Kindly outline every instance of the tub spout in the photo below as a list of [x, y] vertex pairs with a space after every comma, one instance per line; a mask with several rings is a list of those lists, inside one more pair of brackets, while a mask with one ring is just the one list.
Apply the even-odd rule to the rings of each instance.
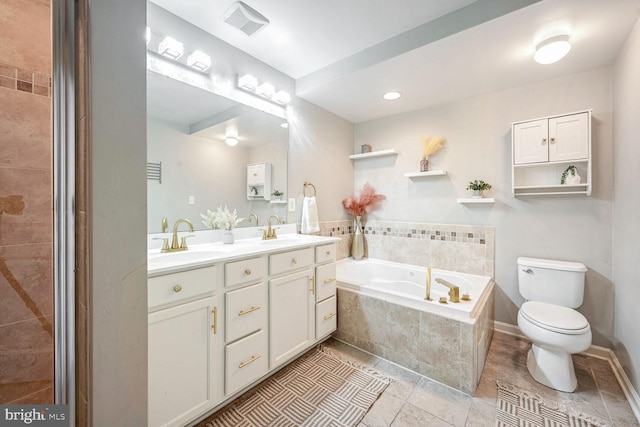
[[436, 278], [435, 281], [449, 288], [449, 296], [451, 301], [455, 303], [459, 303], [460, 301], [460, 296], [459, 287], [445, 280], [440, 278]]

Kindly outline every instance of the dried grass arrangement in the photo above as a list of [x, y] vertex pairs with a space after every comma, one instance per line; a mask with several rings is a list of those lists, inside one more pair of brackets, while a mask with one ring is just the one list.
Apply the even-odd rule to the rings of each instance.
[[443, 137], [438, 136], [434, 137], [422, 137], [423, 145], [423, 159], [428, 159], [432, 155], [439, 151], [442, 147], [445, 141]]
[[376, 194], [374, 187], [367, 182], [363, 187], [358, 198], [354, 196], [342, 200], [342, 204], [345, 210], [350, 214], [357, 217], [361, 217], [380, 207], [382, 203], [386, 198], [386, 196], [380, 194]]

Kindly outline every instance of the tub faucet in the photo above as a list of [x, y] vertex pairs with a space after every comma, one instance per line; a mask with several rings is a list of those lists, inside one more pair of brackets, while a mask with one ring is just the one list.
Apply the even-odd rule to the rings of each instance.
[[188, 235], [181, 238], [181, 242], [182, 243], [178, 244], [178, 228], [181, 223], [187, 223], [189, 230], [192, 234], [194, 231], [193, 225], [188, 219], [182, 218], [175, 222], [173, 229], [173, 234], [171, 247], [167, 249], [162, 249], [162, 252], [167, 252], [186, 251], [188, 248], [186, 243], [186, 239], [194, 235]]
[[459, 287], [445, 280], [440, 278], [435, 278], [436, 282], [445, 286], [449, 288], [449, 296], [451, 301], [455, 303], [459, 303], [460, 301]]

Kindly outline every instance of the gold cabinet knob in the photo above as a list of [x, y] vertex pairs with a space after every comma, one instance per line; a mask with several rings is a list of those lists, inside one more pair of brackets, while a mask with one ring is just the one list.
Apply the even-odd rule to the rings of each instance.
[[297, 264], [298, 262], [296, 258], [292, 258], [292, 264]]
[[326, 256], [331, 256], [331, 251], [327, 251], [326, 254]]
[[250, 269], [247, 269], [244, 271], [245, 275], [251, 275], [251, 273], [252, 273]]
[[182, 290], [182, 286], [180, 284], [176, 284], [178, 285], [173, 286], [173, 291], [177, 293], [181, 291]]

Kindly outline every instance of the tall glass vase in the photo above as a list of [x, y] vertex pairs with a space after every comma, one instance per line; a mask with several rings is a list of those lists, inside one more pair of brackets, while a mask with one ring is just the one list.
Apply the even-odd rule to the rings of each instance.
[[355, 216], [355, 229], [352, 240], [351, 250], [351, 254], [354, 260], [361, 260], [364, 255], [364, 237], [362, 231], [361, 220], [361, 216]]

